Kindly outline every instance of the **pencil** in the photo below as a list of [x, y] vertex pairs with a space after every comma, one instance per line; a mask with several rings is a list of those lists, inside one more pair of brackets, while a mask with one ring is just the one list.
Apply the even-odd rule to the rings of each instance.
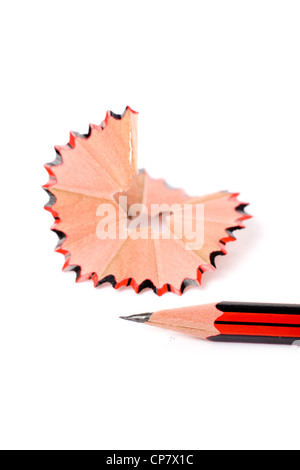
[[300, 305], [254, 303], [220, 302], [221, 303], [165, 310], [120, 318], [142, 323], [191, 335], [198, 338], [218, 342], [234, 342], [280, 344], [291, 345], [300, 340]]

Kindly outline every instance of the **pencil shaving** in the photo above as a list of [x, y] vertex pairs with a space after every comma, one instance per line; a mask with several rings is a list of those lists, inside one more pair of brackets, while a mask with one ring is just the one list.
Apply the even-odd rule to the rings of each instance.
[[[76, 282], [92, 280], [95, 287], [109, 282], [115, 289], [129, 285], [137, 293], [149, 287], [158, 295], [171, 292], [181, 295], [189, 285], [200, 286], [203, 272], [215, 270], [215, 257], [226, 254], [225, 244], [235, 240], [233, 231], [245, 228], [243, 222], [250, 217], [243, 211], [247, 205], [238, 201], [236, 193], [221, 192], [201, 197], [190, 197], [182, 189], [171, 189], [164, 181], [151, 178], [146, 171], [137, 171], [137, 113], [127, 107], [122, 116], [109, 112], [101, 125], [90, 125], [88, 134], [84, 135], [72, 132], [68, 145], [56, 147], [56, 160], [44, 166], [49, 174], [49, 182], [43, 187], [51, 197], [45, 207], [56, 220], [51, 229], [58, 234], [59, 241], [56, 251], [65, 255], [64, 271], [76, 271]], [[196, 224], [197, 229], [191, 229], [189, 233], [183, 230], [188, 224], [192, 228]], [[199, 208], [202, 215], [201, 221], [198, 212]], [[183, 224], [182, 213], [185, 218]]]

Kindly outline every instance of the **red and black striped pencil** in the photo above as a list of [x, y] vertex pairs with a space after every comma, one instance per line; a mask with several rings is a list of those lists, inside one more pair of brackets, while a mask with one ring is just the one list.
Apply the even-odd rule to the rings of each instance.
[[121, 318], [183, 333], [212, 341], [279, 344], [293, 345], [296, 341], [300, 341], [300, 305], [252, 303], [222, 302], [220, 303], [165, 310], [137, 315], [133, 315]]

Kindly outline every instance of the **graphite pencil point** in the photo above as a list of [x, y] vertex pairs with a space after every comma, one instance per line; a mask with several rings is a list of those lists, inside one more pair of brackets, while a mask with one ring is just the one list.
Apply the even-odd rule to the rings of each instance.
[[140, 323], [144, 323], [149, 321], [150, 318], [153, 313], [143, 313], [145, 314], [140, 314], [128, 316], [124, 316], [120, 317], [122, 319], [136, 322]]

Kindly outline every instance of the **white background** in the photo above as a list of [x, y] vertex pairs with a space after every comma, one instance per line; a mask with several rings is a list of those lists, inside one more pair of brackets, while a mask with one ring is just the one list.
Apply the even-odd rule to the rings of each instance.
[[[226, 300], [299, 303], [299, 253], [300, 61], [300, 5], [298, 1], [214, 1], [65, 1], [26, 1], [3, 2], [0, 17], [1, 62], [1, 256], [0, 369], [0, 447], [8, 449], [114, 449], [196, 449], [299, 448], [299, 379], [300, 347], [216, 344], [118, 319], [120, 315]], [[190, 194], [199, 195], [225, 189], [241, 192], [241, 200], [252, 202], [249, 211], [255, 216], [229, 247], [229, 256], [217, 259], [218, 272], [204, 275], [203, 287], [188, 289], [181, 298], [169, 293], [160, 298], [149, 291], [136, 295], [131, 289], [115, 291], [109, 286], [94, 290], [92, 283], [74, 284], [75, 274], [62, 274], [63, 256], [53, 252], [57, 236], [49, 230], [53, 218], [42, 208], [49, 198], [40, 188], [48, 179], [43, 164], [54, 159], [53, 145], [67, 143], [70, 130], [87, 131], [89, 122], [100, 124], [108, 108], [120, 114], [127, 104], [139, 112], [139, 167], [146, 167], [152, 177], [164, 177], [173, 186], [182, 187]]]

